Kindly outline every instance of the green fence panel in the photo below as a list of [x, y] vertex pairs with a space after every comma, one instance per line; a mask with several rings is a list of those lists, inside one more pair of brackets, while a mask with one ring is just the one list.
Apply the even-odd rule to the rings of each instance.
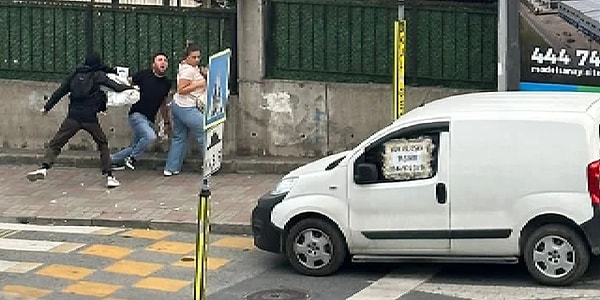
[[[393, 71], [393, 25], [398, 13], [397, 2], [373, 0], [362, 1], [346, 0], [342, 1], [326, 0], [268, 0], [267, 5], [267, 76], [271, 78], [349, 82], [370, 82], [391, 83]], [[455, 2], [414, 1], [406, 5], [405, 16], [407, 23], [406, 50], [406, 83], [413, 85], [436, 85], [458, 87], [492, 88], [496, 86], [497, 20], [497, 7], [494, 0]]]
[[[106, 64], [128, 66], [133, 72], [149, 67], [153, 53], [164, 52], [170, 57], [169, 77], [175, 78], [178, 63], [182, 58], [186, 40], [193, 40], [200, 46], [203, 55], [202, 64], [208, 64], [208, 56], [232, 46], [237, 35], [235, 25], [236, 9], [202, 9], [169, 7], [96, 4], [92, 6], [88, 3], [27, 0], [0, 1], [0, 40], [8, 42], [0, 44], [0, 78], [59, 81], [76, 65], [82, 62], [88, 47], [100, 53]], [[230, 80], [232, 92], [237, 92], [237, 80]], [[233, 50], [232, 64], [238, 63]], [[85, 25], [91, 16], [91, 28]], [[91, 41], [91, 45], [86, 45], [87, 37]]]
[[0, 5], [0, 40], [6, 42], [0, 44], [0, 78], [10, 78], [32, 80], [60, 80], [73, 65], [73, 56], [81, 56], [85, 51], [84, 40], [77, 37], [85, 35], [83, 23], [85, 8], [82, 4], [75, 4], [66, 2], [50, 5], [46, 2], [2, 1]]

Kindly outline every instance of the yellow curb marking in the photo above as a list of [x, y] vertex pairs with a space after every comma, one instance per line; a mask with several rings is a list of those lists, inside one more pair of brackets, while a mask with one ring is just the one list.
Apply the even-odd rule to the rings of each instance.
[[151, 251], [167, 253], [174, 254], [181, 254], [181, 255], [189, 253], [195, 250], [195, 244], [191, 243], [171, 242], [165, 241], [161, 241], [149, 246], [147, 250]]
[[80, 252], [82, 254], [92, 255], [109, 258], [117, 259], [121, 259], [129, 254], [133, 251], [128, 248], [118, 246], [106, 245], [93, 245]]
[[81, 281], [69, 286], [62, 291], [65, 293], [101, 297], [105, 297], [113, 293], [117, 290], [121, 288], [122, 286], [100, 283]]
[[35, 274], [48, 276], [73, 280], [80, 280], [88, 276], [94, 272], [94, 270], [85, 268], [63, 265], [54, 264], [40, 270]]
[[218, 241], [212, 243], [211, 246], [225, 247], [232, 248], [248, 249], [252, 249], [254, 248], [253, 239], [251, 238], [237, 237], [226, 237], [228, 238], [223, 238], [218, 240]]
[[[207, 260], [207, 270], [216, 270], [227, 264], [230, 261], [228, 260], [229, 259], [208, 257]], [[197, 263], [193, 260], [189, 261], [180, 261], [178, 262], [173, 264], [173, 266], [191, 268], [195, 268]]]
[[85, 244], [73, 243], [68, 243], [66, 242], [51, 249], [49, 252], [54, 253], [69, 253], [82, 247], [86, 245]]
[[170, 292], [177, 292], [184, 287], [190, 284], [192, 282], [188, 281], [176, 280], [164, 278], [152, 277], [144, 278], [132, 286], [139, 288], [149, 289]]
[[147, 276], [154, 272], [163, 268], [163, 265], [159, 264], [140, 262], [125, 260], [121, 260], [110, 266], [104, 269], [104, 271], [123, 274], [142, 276]]
[[29, 297], [38, 298], [46, 296], [52, 293], [52, 291], [50, 290], [34, 288], [25, 286], [15, 285], [7, 285], [3, 287], [3, 291], [9, 293], [16, 294], [23, 297]]
[[121, 236], [127, 237], [140, 238], [159, 240], [171, 235], [171, 232], [155, 230], [154, 230], [133, 229], [121, 234]]

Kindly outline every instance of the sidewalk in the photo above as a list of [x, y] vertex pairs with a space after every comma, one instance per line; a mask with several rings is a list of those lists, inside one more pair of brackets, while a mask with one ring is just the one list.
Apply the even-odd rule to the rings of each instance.
[[[25, 177], [26, 173], [38, 167], [32, 162], [27, 160], [27, 156], [15, 156], [2, 153], [0, 157], [0, 211], [0, 222], [13, 222], [39, 224], [113, 226], [188, 231], [195, 231], [196, 227], [199, 186], [201, 178], [199, 173], [186, 171], [171, 177], [162, 177], [162, 168], [137, 168], [133, 170], [119, 171], [114, 173], [122, 184], [119, 188], [109, 189], [105, 188], [105, 178], [100, 175], [99, 167], [65, 167], [75, 161], [71, 155], [61, 155], [63, 161], [49, 171], [45, 180], [30, 183]], [[251, 212], [259, 197], [271, 190], [283, 174], [226, 173], [220, 171], [210, 179], [211, 202], [210, 220], [212, 232], [224, 234], [251, 234], [250, 222]], [[97, 152], [83, 155], [88, 157], [97, 156]], [[289, 169], [300, 162], [285, 165]], [[97, 166], [97, 159], [92, 159], [91, 163]]]

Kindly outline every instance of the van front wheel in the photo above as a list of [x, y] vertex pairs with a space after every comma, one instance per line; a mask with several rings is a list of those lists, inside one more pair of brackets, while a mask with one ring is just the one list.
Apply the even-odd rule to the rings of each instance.
[[530, 274], [539, 282], [543, 284], [558, 286], [570, 284], [582, 276], [586, 271], [589, 265], [590, 257], [588, 248], [581, 236], [567, 226], [555, 224], [543, 226], [535, 230], [532, 234], [527, 237], [523, 255], [526, 266]]
[[286, 254], [291, 265], [299, 272], [306, 275], [317, 276], [322, 276], [331, 274], [337, 271], [344, 263], [347, 251], [345, 241], [337, 228], [325, 220], [314, 218], [310, 218], [301, 221], [294, 225], [290, 230], [286, 240]]

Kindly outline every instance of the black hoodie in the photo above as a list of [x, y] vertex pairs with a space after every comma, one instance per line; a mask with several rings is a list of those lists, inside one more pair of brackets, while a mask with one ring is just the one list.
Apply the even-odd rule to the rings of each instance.
[[83, 73], [94, 72], [93, 77], [95, 83], [90, 96], [84, 99], [74, 99], [70, 96], [70, 100], [67, 117], [83, 123], [90, 122], [98, 122], [97, 114], [101, 107], [105, 105], [105, 95], [100, 89], [100, 85], [105, 86], [117, 92], [121, 92], [132, 87], [120, 84], [113, 81], [106, 75], [107, 67], [100, 65], [91, 66], [85, 65], [77, 67], [62, 83], [60, 87], [55, 91], [47, 102], [44, 107], [45, 111], [50, 111], [59, 101], [63, 97], [70, 92], [70, 83], [72, 78], [78, 73]]

